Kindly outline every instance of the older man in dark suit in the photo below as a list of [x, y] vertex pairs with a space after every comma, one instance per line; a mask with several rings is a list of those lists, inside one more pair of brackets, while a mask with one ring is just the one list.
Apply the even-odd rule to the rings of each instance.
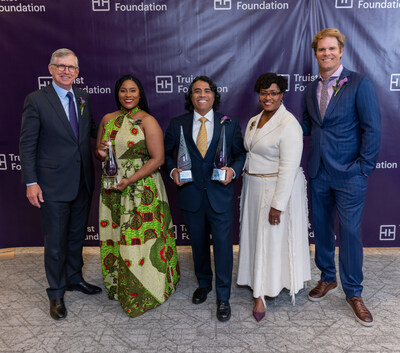
[[79, 72], [78, 59], [70, 49], [59, 49], [53, 53], [48, 68], [53, 80], [50, 85], [28, 95], [25, 100], [20, 138], [20, 153], [23, 183], [27, 186], [27, 197], [33, 206], [40, 208], [41, 212], [45, 246], [45, 270], [49, 285], [47, 292], [50, 302], [50, 316], [56, 320], [66, 317], [67, 313], [63, 299], [65, 290], [77, 290], [87, 294], [95, 294], [101, 292], [100, 288], [84, 281], [82, 274], [83, 261], [82, 250], [94, 185], [94, 177], [91, 152], [90, 137], [96, 138], [96, 127], [91, 117], [89, 97], [83, 90], [71, 87]]
[[[193, 80], [186, 95], [186, 108], [190, 113], [172, 119], [165, 135], [165, 168], [178, 186], [177, 204], [183, 211], [184, 220], [190, 236], [192, 248], [195, 271], [199, 286], [194, 293], [191, 301], [195, 304], [199, 304], [205, 301], [212, 287], [212, 280], [213, 276], [210, 257], [210, 233], [212, 234], [216, 280], [217, 318], [221, 321], [228, 321], [231, 315], [231, 310], [229, 302], [231, 286], [233, 257], [232, 252], [232, 229], [234, 217], [234, 185], [233, 181], [239, 177], [245, 161], [245, 154], [240, 127], [237, 120], [231, 119], [215, 111], [219, 105], [220, 97], [216, 86], [211, 79], [205, 76], [199, 76]], [[184, 138], [191, 158], [192, 166], [193, 182], [183, 183], [179, 181], [178, 172], [173, 153], [179, 149], [181, 127], [183, 128]], [[226, 171], [226, 179], [219, 181], [211, 180], [217, 147], [223, 123], [225, 127], [227, 152], [227, 166], [223, 167]]]
[[373, 326], [373, 317], [365, 305], [361, 296], [363, 275], [362, 267], [363, 261], [363, 249], [361, 227], [368, 177], [375, 167], [380, 144], [380, 112], [376, 91], [372, 82], [368, 77], [344, 68], [341, 64], [345, 40], [344, 35], [334, 28], [328, 28], [316, 34], [312, 44], [319, 68], [321, 78], [307, 86], [305, 93], [305, 108], [302, 126], [305, 135], [311, 135], [311, 146], [308, 164], [316, 250], [315, 259], [317, 267], [321, 270], [321, 279], [316, 287], [309, 292], [310, 301], [320, 301], [337, 289], [335, 262], [335, 245], [334, 224], [337, 213], [340, 226], [339, 243], [339, 272], [342, 286], [346, 296], [346, 300], [358, 321], [365, 326]]

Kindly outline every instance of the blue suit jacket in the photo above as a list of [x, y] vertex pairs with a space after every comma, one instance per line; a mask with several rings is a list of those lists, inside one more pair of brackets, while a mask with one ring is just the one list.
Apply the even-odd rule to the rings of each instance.
[[311, 135], [311, 146], [308, 163], [308, 171], [311, 178], [316, 177], [322, 159], [327, 171], [332, 177], [345, 178], [359, 174], [370, 175], [375, 167], [380, 145], [381, 120], [377, 94], [373, 82], [367, 77], [344, 68], [339, 80], [347, 76], [348, 82], [341, 87], [336, 96], [332, 95], [323, 120], [321, 118], [316, 93], [318, 80], [314, 81], [307, 86], [304, 97], [304, 111], [302, 125], [304, 135]]
[[[214, 126], [213, 137], [204, 159], [201, 155], [192, 137], [193, 117], [193, 113], [186, 114], [173, 119], [171, 121], [165, 135], [165, 163], [164, 167], [169, 176], [172, 169], [176, 167], [175, 154], [178, 150], [180, 141], [180, 128], [182, 125], [187, 147], [191, 156], [193, 182], [188, 183], [178, 188], [177, 197], [177, 206], [184, 210], [195, 212], [200, 208], [203, 193], [206, 192], [211, 206], [215, 212], [220, 213], [224, 212], [233, 207], [234, 203], [234, 183], [232, 182], [225, 186], [217, 181], [212, 181], [211, 178], [216, 151], [222, 127], [220, 121], [223, 115], [214, 111]], [[230, 122], [224, 122], [227, 147], [227, 154], [228, 166], [234, 169], [236, 176], [236, 180], [240, 176], [245, 160], [245, 153], [241, 131], [237, 120], [231, 118]]]

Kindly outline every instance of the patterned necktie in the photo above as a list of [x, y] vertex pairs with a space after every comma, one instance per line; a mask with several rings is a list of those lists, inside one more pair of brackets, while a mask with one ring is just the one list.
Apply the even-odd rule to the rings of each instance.
[[330, 81], [330, 79], [325, 79], [327, 80], [321, 80], [322, 85], [320, 101], [320, 109], [321, 119], [323, 120], [327, 108], [328, 102], [328, 84]]
[[203, 158], [204, 158], [205, 155], [207, 151], [207, 132], [205, 124], [208, 118], [202, 117], [199, 119], [201, 123], [201, 127], [200, 127], [196, 142], [196, 144]]
[[73, 96], [71, 92], [68, 92], [67, 95], [69, 99], [69, 120], [72, 128], [77, 140], [79, 136], [78, 123], [75, 107], [73, 100]]

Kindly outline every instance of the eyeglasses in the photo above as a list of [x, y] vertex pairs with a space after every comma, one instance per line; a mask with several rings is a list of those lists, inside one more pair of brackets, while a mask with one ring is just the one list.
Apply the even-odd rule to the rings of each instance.
[[263, 96], [267, 96], [270, 95], [271, 97], [275, 97], [282, 93], [281, 91], [277, 92], [278, 91], [260, 91], [259, 95]]
[[54, 66], [59, 70], [57, 71], [66, 71], [64, 70], [68, 69], [68, 72], [72, 73], [76, 71], [79, 68], [71, 65], [67, 66], [63, 64], [51, 64]]

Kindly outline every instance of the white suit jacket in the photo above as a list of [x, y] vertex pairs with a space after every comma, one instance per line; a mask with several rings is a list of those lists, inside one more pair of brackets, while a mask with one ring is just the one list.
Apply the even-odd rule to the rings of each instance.
[[244, 146], [247, 152], [246, 160], [244, 168], [251, 174], [267, 174], [278, 173], [277, 182], [273, 200], [271, 206], [282, 211], [286, 210], [287, 203], [290, 197], [295, 177], [299, 169], [303, 147], [303, 134], [302, 129], [297, 120], [282, 104], [272, 117], [256, 134], [258, 122], [261, 117], [263, 112], [251, 118], [248, 123], [245, 134], [244, 141]]

